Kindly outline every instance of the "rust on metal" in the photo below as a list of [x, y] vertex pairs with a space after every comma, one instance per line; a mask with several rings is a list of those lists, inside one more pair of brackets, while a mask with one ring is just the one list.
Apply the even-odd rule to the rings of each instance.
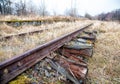
[[87, 66], [87, 63], [76, 55], [72, 54], [71, 54], [68, 52], [67, 51], [65, 55], [64, 52], [63, 53], [62, 48], [59, 48], [58, 51], [59, 54], [66, 57], [66, 60], [69, 60], [67, 59], [74, 61], [74, 63], [79, 64], [83, 66]]
[[92, 48], [84, 49], [78, 49], [80, 50], [75, 49], [63, 48], [62, 50], [62, 54], [66, 56], [75, 55], [87, 57], [91, 57], [93, 53], [93, 49]]
[[[21, 55], [17, 56], [16, 56], [13, 58], [3, 62], [0, 65], [0, 84], [4, 84], [8, 82], [14, 78], [18, 75], [22, 73], [24, 71], [32, 66], [38, 62], [42, 59], [44, 58], [52, 52], [56, 50], [62, 46], [66, 43], [70, 41], [70, 40], [74, 38], [85, 29], [86, 29], [93, 24], [90, 24], [73, 32], [60, 37], [61, 38], [58, 38], [42, 45], [41, 45], [34, 49], [28, 51]], [[8, 73], [3, 73], [6, 72]]]
[[60, 58], [59, 63], [60, 65], [70, 72], [73, 73], [76, 78], [80, 80], [81, 79], [85, 79], [88, 71], [88, 68], [86, 67], [81, 66], [81, 65], [70, 62], [62, 58]]

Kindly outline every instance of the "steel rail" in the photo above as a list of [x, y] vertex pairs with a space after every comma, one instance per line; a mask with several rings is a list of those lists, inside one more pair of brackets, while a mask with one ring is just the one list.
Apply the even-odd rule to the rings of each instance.
[[5, 61], [0, 64], [0, 84], [4, 84], [7, 83], [14, 78], [29, 68], [34, 65], [41, 60], [52, 53], [53, 52], [62, 46], [67, 42], [68, 42], [74, 38], [80, 33], [84, 30], [88, 28], [89, 28], [89, 26], [93, 25], [91, 24], [88, 25], [75, 31], [65, 35], [61, 36], [61, 37], [51, 41], [42, 45], [41, 45], [34, 49], [28, 51], [21, 55], [17, 56], [15, 56], [15, 57]]
[[[42, 33], [42, 32], [50, 30], [50, 28], [46, 28], [46, 29], [37, 30], [35, 31], [27, 32], [16, 34], [6, 36], [0, 37], [0, 41], [1, 41], [13, 38], [14, 37], [20, 36], [31, 35], [37, 33]], [[55, 29], [61, 29], [59, 28], [52, 28]]]
[[12, 35], [1, 37], [0, 36], [0, 41], [8, 39], [11, 39], [13, 37], [20, 36], [24, 36], [28, 34], [30, 35], [31, 34], [44, 32], [42, 31], [47, 30], [49, 29], [45, 29], [43, 30], [38, 30], [30, 32], [21, 33]]

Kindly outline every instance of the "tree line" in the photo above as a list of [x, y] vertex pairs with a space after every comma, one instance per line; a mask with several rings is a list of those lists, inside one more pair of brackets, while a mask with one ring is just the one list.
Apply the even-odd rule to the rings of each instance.
[[[39, 7], [38, 7], [34, 4], [32, 0], [28, 0], [30, 1], [28, 2], [25, 0], [18, 0], [16, 3], [15, 0], [0, 0], [0, 14], [3, 15], [16, 15], [21, 16], [19, 15], [24, 15], [35, 14], [33, 15], [38, 14], [42, 16], [50, 15], [48, 11], [47, 10], [45, 2], [45, 0], [40, 0]], [[71, 7], [68, 9], [66, 9], [64, 14], [70, 16], [78, 16], [77, 10], [75, 6], [73, 6], [72, 5], [76, 5], [72, 3], [77, 1], [75, 0], [71, 0], [71, 5]], [[54, 15], [56, 15], [56, 11], [53, 10]]]
[[26, 0], [19, 0], [16, 2], [13, 0], [14, 1], [10, 0], [0, 0], [0, 14], [3, 15], [19, 15], [17, 16], [23, 15], [36, 14], [43, 15], [44, 16], [48, 14], [48, 11], [46, 10], [46, 6], [44, 2], [44, 0], [41, 0], [40, 5], [39, 3], [39, 7], [36, 7], [35, 3], [34, 5], [32, 1], [33, 0], [29, 0], [29, 2], [26, 2]]
[[91, 16], [90, 14], [86, 13], [84, 17], [90, 19], [91, 20], [95, 20], [108, 21], [120, 21], [120, 9], [116, 9], [116, 10], [106, 13], [102, 13], [95, 16]]
[[[46, 3], [45, 5], [45, 0], [40, 0], [39, 6], [37, 8], [36, 6], [32, 1], [34, 0], [29, 0], [29, 2], [26, 1], [28, 0], [18, 0], [16, 3], [15, 0], [0, 0], [0, 14], [3, 15], [16, 15], [20, 16], [21, 15], [25, 15], [23, 16], [33, 14], [33, 15], [37, 14], [43, 16], [50, 15], [50, 14], [47, 10]], [[110, 21], [119, 20], [120, 22], [120, 9], [118, 9], [111, 12], [105, 13], [98, 14], [100, 15], [93, 16], [87, 13], [84, 15], [86, 16], [82, 16], [89, 19], [91, 20], [94, 19], [101, 20]], [[76, 17], [83, 17], [79, 15], [78, 12], [78, 11], [76, 7], [76, 2], [77, 4], [76, 0], [71, 0], [71, 4], [70, 8], [66, 9], [64, 15]], [[54, 15], [56, 15], [56, 11], [55, 12], [53, 9]]]
[[0, 0], [0, 13], [6, 15], [7, 14], [11, 14], [12, 13], [11, 2], [10, 0]]
[[109, 21], [116, 21], [114, 20], [120, 21], [120, 9], [116, 9], [116, 10], [106, 13], [102, 13], [94, 17], [97, 19], [100, 20], [104, 21], [102, 20]]

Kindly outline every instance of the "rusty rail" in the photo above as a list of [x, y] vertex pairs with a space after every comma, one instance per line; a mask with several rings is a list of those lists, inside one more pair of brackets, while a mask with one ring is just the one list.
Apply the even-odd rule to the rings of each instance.
[[20, 36], [24, 36], [28, 34], [30, 35], [31, 34], [44, 32], [42, 31], [47, 30], [49, 29], [45, 29], [43, 30], [38, 30], [30, 32], [21, 33], [13, 35], [6, 36], [2, 37], [0, 37], [0, 41], [8, 39], [11, 39], [13, 37]]
[[56, 50], [62, 46], [67, 42], [68, 42], [72, 39], [74, 38], [85, 29], [86, 29], [93, 24], [90, 24], [73, 32], [60, 37], [61, 38], [58, 38], [49, 42], [39, 46], [36, 48], [28, 51], [21, 55], [17, 56], [16, 56], [13, 58], [3, 62], [0, 65], [0, 84], [4, 84], [8, 82], [20, 74], [24, 71], [26, 70], [38, 62], [42, 59], [51, 54], [51, 52], [52, 52]]
[[[21, 33], [12, 35], [1, 37], [0, 36], [0, 41], [10, 39], [14, 37], [20, 36], [31, 35], [37, 33], [42, 33], [43, 31], [47, 31], [51, 29], [47, 28], [45, 29], [43, 29], [34, 31]], [[53, 28], [53, 29], [57, 29], [56, 28]], [[57, 28], [58, 29], [59, 29], [61, 28]]]
[[[20, 36], [31, 35], [37, 33], [42, 33], [42, 32], [50, 30], [49, 28], [45, 28], [47, 29], [43, 29], [34, 31], [21, 33], [12, 35], [1, 37], [0, 36], [0, 41], [10, 39], [14, 37]], [[52, 28], [55, 29], [61, 29], [59, 28]]]

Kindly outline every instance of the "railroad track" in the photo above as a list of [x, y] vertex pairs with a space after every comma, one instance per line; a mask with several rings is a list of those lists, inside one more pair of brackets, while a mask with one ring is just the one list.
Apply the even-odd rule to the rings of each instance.
[[46, 29], [42, 30], [38, 30], [30, 32], [21, 33], [12, 35], [0, 37], [0, 41], [13, 38], [13, 37], [20, 36], [24, 36], [28, 34], [30, 35], [36, 33], [40, 33], [46, 30], [50, 30], [49, 29]]
[[[50, 28], [46, 28], [44, 29], [38, 30], [27, 32], [16, 34], [11, 35], [3, 36], [0, 37], [0, 41], [11, 39], [11, 38], [20, 36], [31, 35], [37, 33], [42, 33], [42, 32], [50, 30]], [[59, 28], [52, 28], [55, 29], [61, 29]]]
[[[64, 47], [64, 50], [62, 46], [66, 43], [67, 43], [78, 36], [78, 35], [83, 32], [82, 31], [88, 28], [93, 24], [90, 24], [73, 32], [65, 35], [61, 37], [44, 44], [39, 46], [36, 48], [28, 51], [21, 55], [17, 56], [14, 57], [1, 63], [0, 66], [0, 84], [5, 84], [7, 83], [14, 78], [25, 71], [26, 70], [28, 69], [43, 59], [48, 56], [52, 53], [57, 50], [60, 52], [69, 52], [67, 53], [59, 53], [66, 56], [67, 58], [62, 58], [60, 59], [64, 62], [62, 63], [66, 63], [73, 65], [76, 63], [73, 63], [69, 62], [69, 59], [68, 62], [66, 60], [69, 56], [70, 55], [74, 58], [72, 59], [76, 59], [75, 55], [73, 54], [78, 54], [83, 53], [83, 55], [88, 56], [92, 55], [92, 53], [89, 53], [89, 49], [87, 47], [85, 50], [81, 51], [81, 52], [75, 49], [73, 50], [70, 49], [72, 48], [68, 48]], [[85, 62], [80, 59], [78, 60], [81, 61], [80, 67], [81, 66], [82, 66], [81, 70], [83, 69], [87, 70], [87, 66]], [[49, 62], [54, 69], [56, 69], [57, 66], [49, 59], [47, 61]], [[68, 78], [72, 80], [75, 84], [77, 84], [79, 83], [74, 80], [73, 81], [69, 75]], [[84, 79], [86, 77], [87, 73], [87, 72], [80, 78]], [[63, 65], [63, 67], [59, 68], [62, 70], [64, 66], [64, 64]], [[63, 72], [59, 71], [59, 73], [63, 74]], [[91, 39], [88, 38], [85, 39], [91, 40]], [[68, 53], [72, 51], [75, 51], [71, 53]], [[95, 40], [96, 39], [92, 39], [93, 40], [91, 41]], [[36, 32], [38, 32], [37, 30]], [[87, 55], [86, 53], [87, 51]], [[84, 70], [83, 71], [84, 73]], [[74, 74], [74, 71], [73, 72]]]
[[[31, 35], [37, 33], [42, 33], [43, 31], [47, 31], [51, 29], [47, 28], [45, 29], [37, 30], [35, 31], [27, 32], [16, 34], [5, 36], [0, 37], [0, 41], [5, 40], [11, 39], [11, 38], [19, 36]], [[55, 29], [57, 28], [52, 28]], [[59, 29], [58, 27], [57, 29]]]

